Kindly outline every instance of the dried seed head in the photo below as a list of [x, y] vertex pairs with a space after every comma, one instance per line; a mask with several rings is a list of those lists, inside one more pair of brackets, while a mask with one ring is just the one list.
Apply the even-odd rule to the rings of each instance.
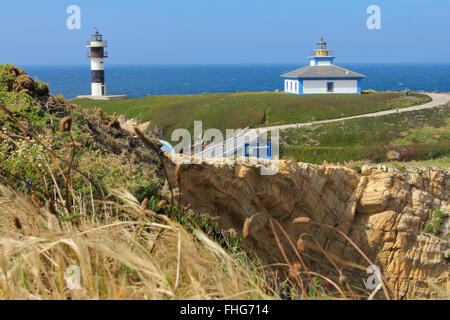
[[47, 210], [53, 215], [57, 217], [58, 217], [58, 212], [57, 212], [55, 207], [54, 205], [54, 201], [50, 200], [47, 200], [46, 207], [47, 205]]
[[295, 262], [289, 266], [289, 273], [290, 277], [296, 277], [298, 273], [301, 269], [301, 265], [300, 262], [297, 261]]
[[252, 221], [253, 220], [249, 218], [248, 217], [245, 221], [243, 228], [243, 233], [244, 239], [247, 239], [249, 234]]
[[147, 207], [148, 201], [148, 198], [145, 198], [141, 204], [141, 207], [144, 211]]
[[293, 220], [294, 225], [295, 224], [309, 224], [311, 221], [312, 220], [308, 217], [300, 217]]
[[13, 219], [15, 227], [19, 230], [23, 229], [22, 228], [22, 225], [18, 217], [14, 217], [14, 219]]
[[304, 252], [305, 248], [305, 241], [300, 238], [297, 242], [297, 249], [302, 252]]
[[60, 123], [61, 131], [66, 132], [70, 131], [71, 130], [72, 120], [71, 116], [67, 116], [63, 118], [62, 118]]
[[162, 200], [158, 203], [158, 207], [162, 208], [166, 208], [168, 205], [167, 201], [166, 200]]
[[38, 197], [34, 192], [31, 197], [31, 199], [36, 208], [41, 208], [42, 206], [42, 205]]
[[347, 278], [343, 275], [342, 274], [339, 278], [339, 282], [342, 284], [348, 283], [347, 282]]
[[133, 130], [138, 138], [145, 146], [156, 153], [161, 156], [165, 155], [164, 154], [161, 150], [160, 145], [157, 144], [149, 140], [137, 127], [133, 127]]
[[82, 147], [81, 143], [74, 141], [76, 142], [73, 142], [69, 143], [70, 148], [71, 147], [74, 146], [80, 148]]

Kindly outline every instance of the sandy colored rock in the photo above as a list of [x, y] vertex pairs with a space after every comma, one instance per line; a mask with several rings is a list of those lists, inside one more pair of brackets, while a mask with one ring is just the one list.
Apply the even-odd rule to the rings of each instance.
[[134, 134], [134, 127], [136, 127], [142, 132], [146, 132], [146, 131], [150, 125], [150, 122], [146, 122], [142, 124], [139, 124], [138, 120], [134, 118], [132, 119], [127, 120], [124, 115], [120, 115], [117, 119], [122, 129]]
[[[238, 164], [224, 164], [217, 160], [204, 161], [194, 165], [179, 163], [179, 167], [167, 158], [166, 166], [173, 185], [178, 186], [174, 174], [178, 172], [183, 202], [190, 203], [193, 209], [219, 217], [219, 223], [223, 229], [242, 230], [245, 220], [258, 213], [246, 243], [247, 247], [253, 249], [265, 263], [284, 262], [269, 222], [271, 217], [279, 222], [287, 232], [295, 245], [301, 234], [306, 232], [311, 235], [333, 256], [339, 258], [337, 263], [363, 267], [349, 270], [347, 276], [353, 284], [364, 287], [363, 281], [369, 278], [364, 269], [369, 265], [342, 236], [329, 229], [309, 224], [292, 224], [293, 220], [300, 217], [309, 217], [313, 221], [336, 227], [348, 235], [381, 269], [400, 298], [418, 299], [423, 298], [439, 298], [438, 294], [428, 283], [430, 282], [448, 292], [450, 288], [448, 259], [450, 222], [443, 223], [441, 237], [423, 234], [425, 225], [430, 222], [436, 209], [449, 213], [450, 175], [435, 169], [413, 170], [409, 168], [404, 172], [385, 166], [373, 167], [365, 166], [360, 174], [353, 170], [339, 166], [306, 164], [280, 160], [279, 172], [272, 176], [260, 175], [260, 165]], [[311, 269], [338, 279], [338, 274], [320, 253], [307, 247], [305, 252], [310, 256], [307, 260]], [[291, 258], [296, 259], [293, 250], [287, 250]], [[283, 244], [288, 249], [289, 243], [284, 239]]]

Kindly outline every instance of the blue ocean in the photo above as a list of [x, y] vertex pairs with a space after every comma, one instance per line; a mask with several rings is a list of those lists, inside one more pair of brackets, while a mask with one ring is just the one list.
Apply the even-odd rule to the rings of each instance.
[[[122, 94], [136, 98], [154, 95], [194, 94], [208, 93], [258, 91], [271, 91], [283, 89], [283, 81], [280, 75], [286, 72], [302, 67], [303, 65], [214, 65], [105, 65], [105, 73], [107, 94]], [[343, 67], [368, 76], [362, 82], [362, 89], [373, 89], [377, 91], [401, 91], [407, 88], [414, 91], [429, 91], [450, 92], [450, 64], [338, 64]], [[28, 74], [50, 84], [52, 94], [61, 94], [69, 99], [82, 95], [90, 94], [90, 64], [80, 66], [22, 66]]]

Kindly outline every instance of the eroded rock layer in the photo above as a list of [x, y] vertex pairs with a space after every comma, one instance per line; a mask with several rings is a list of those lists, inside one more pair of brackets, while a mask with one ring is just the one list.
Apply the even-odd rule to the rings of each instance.
[[[213, 162], [198, 164], [174, 164], [172, 159], [165, 162], [173, 186], [180, 187], [183, 203], [190, 203], [193, 209], [219, 217], [219, 223], [225, 229], [241, 230], [245, 220], [257, 214], [252, 223], [247, 245], [254, 250], [265, 263], [285, 262], [275, 239], [269, 216], [279, 222], [294, 242], [301, 237], [311, 243], [305, 253], [308, 263], [314, 271], [336, 277], [336, 271], [314, 243], [320, 244], [338, 265], [345, 268], [345, 272], [354, 285], [364, 288], [364, 282], [368, 277], [366, 270], [369, 264], [343, 236], [329, 228], [312, 224], [296, 225], [291, 222], [297, 217], [310, 217], [313, 221], [338, 228], [350, 237], [382, 271], [400, 298], [438, 298], [450, 290], [448, 260], [450, 223], [444, 218], [437, 236], [424, 232], [426, 225], [432, 223], [437, 210], [449, 214], [450, 175], [446, 172], [435, 169], [408, 169], [404, 172], [391, 167], [363, 168], [361, 173], [341, 166], [325, 165], [324, 166], [281, 161], [278, 173], [272, 176], [261, 175], [260, 165], [236, 164], [225, 165]], [[283, 240], [283, 245], [292, 263], [297, 258], [279, 229], [277, 233]]]

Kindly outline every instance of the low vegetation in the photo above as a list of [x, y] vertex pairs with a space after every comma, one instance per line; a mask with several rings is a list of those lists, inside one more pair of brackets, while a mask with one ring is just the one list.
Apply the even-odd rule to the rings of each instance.
[[432, 222], [430, 223], [425, 226], [425, 233], [434, 234], [432, 235], [437, 236], [441, 235], [441, 229], [445, 219], [446, 219], [450, 216], [449, 215], [440, 210], [435, 210], [433, 217]]
[[381, 163], [388, 162], [399, 163], [415, 161], [411, 164], [420, 165], [424, 164], [448, 167], [450, 163], [446, 160], [450, 155], [450, 106], [406, 113], [394, 114], [380, 117], [356, 119], [295, 129], [286, 130], [281, 133], [283, 142], [281, 149], [283, 158], [292, 158], [298, 161], [320, 164], [324, 161], [331, 163], [360, 162]]
[[124, 113], [127, 118], [136, 118], [143, 122], [151, 121], [152, 125], [164, 130], [165, 139], [169, 139], [174, 129], [183, 128], [193, 131], [194, 121], [203, 120], [203, 129], [214, 128], [222, 130], [265, 126], [306, 122], [310, 121], [336, 118], [412, 106], [430, 101], [429, 96], [418, 94], [404, 96], [396, 92], [373, 93], [364, 95], [306, 95], [302, 96], [272, 92], [262, 92], [260, 93], [230, 93], [191, 95], [155, 96], [137, 99], [130, 99], [118, 101], [96, 101], [85, 99], [78, 99], [71, 102], [90, 109], [100, 108], [109, 114], [115, 113], [119, 114]]

